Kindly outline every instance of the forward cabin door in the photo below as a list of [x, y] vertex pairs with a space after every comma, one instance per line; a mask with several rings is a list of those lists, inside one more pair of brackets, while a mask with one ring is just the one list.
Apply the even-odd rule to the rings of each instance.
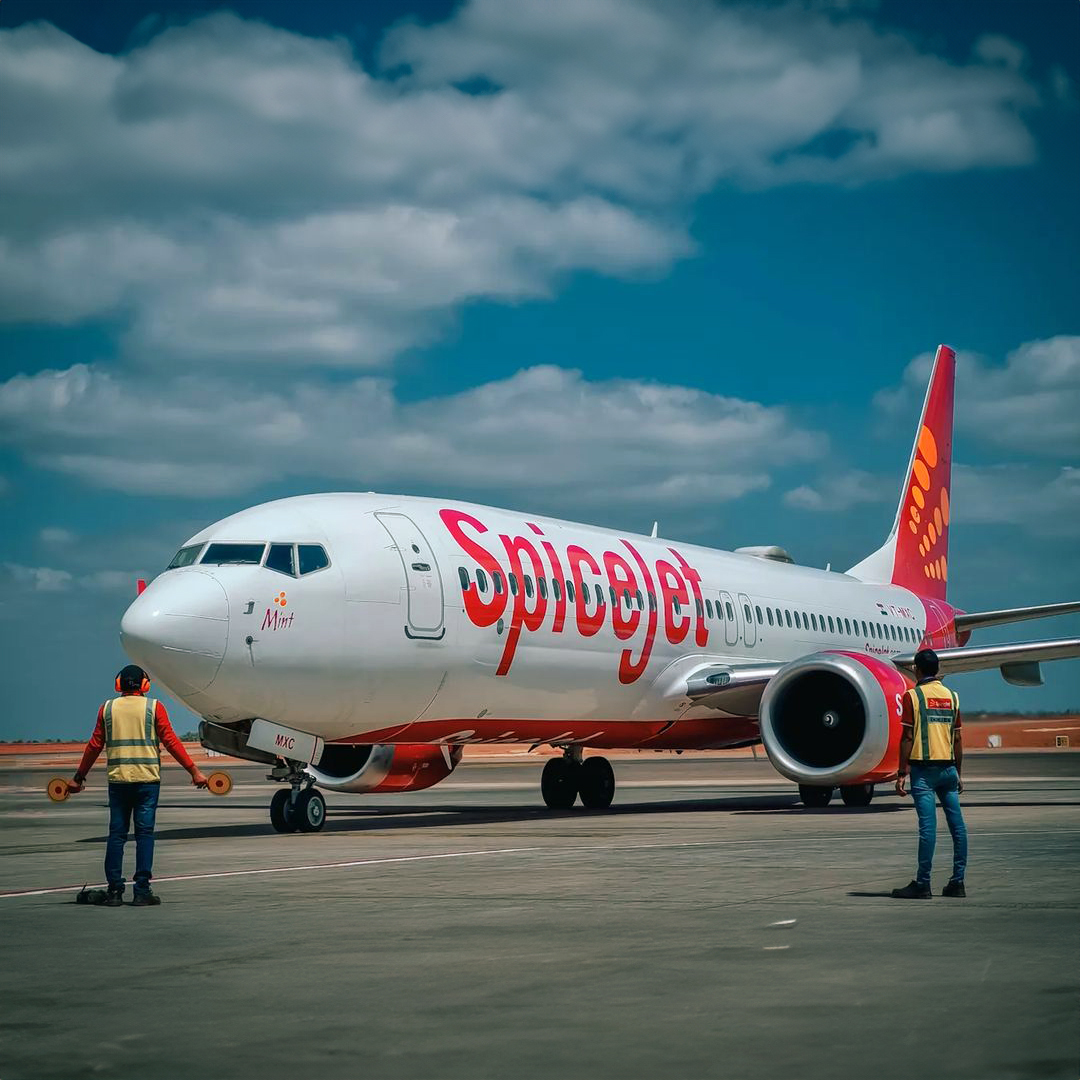
[[390, 512], [377, 512], [375, 516], [390, 535], [398, 551], [403, 567], [407, 600], [405, 633], [408, 637], [431, 640], [441, 640], [445, 634], [443, 585], [440, 572], [432, 550], [420, 528], [405, 514]]

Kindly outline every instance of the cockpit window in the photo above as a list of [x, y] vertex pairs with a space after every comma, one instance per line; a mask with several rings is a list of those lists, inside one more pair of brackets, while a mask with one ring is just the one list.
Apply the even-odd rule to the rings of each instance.
[[211, 543], [199, 563], [204, 564], [257, 564], [261, 563], [266, 544], [261, 543]]
[[266, 568], [291, 576], [296, 576], [293, 544], [270, 544], [265, 564]]
[[176, 554], [166, 569], [180, 568], [192, 565], [197, 561], [199, 553], [203, 547], [203, 543], [198, 543], [181, 548]]
[[323, 569], [329, 565], [329, 559], [325, 550], [321, 545], [309, 544], [301, 544], [297, 546], [299, 561], [299, 574], [304, 575]]

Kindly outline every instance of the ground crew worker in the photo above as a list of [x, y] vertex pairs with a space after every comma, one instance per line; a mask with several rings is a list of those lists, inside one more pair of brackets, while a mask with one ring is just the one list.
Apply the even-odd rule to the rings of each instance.
[[173, 729], [162, 702], [146, 697], [151, 685], [146, 672], [136, 665], [127, 665], [117, 676], [115, 686], [120, 696], [104, 703], [99, 709], [95, 730], [85, 749], [80, 765], [68, 785], [68, 793], [81, 792], [87, 775], [103, 748], [107, 751], [110, 824], [104, 865], [107, 882], [106, 906], [122, 906], [124, 890], [123, 853], [133, 815], [136, 841], [136, 862], [132, 905], [149, 906], [161, 903], [151, 888], [155, 819], [160, 787], [160, 744], [188, 771], [195, 787], [206, 788], [208, 781], [187, 753]]
[[898, 795], [905, 796], [905, 781], [910, 767], [911, 791], [917, 813], [919, 834], [917, 874], [907, 887], [892, 891], [893, 898], [926, 899], [931, 897], [931, 870], [936, 840], [936, 816], [935, 795], [940, 802], [953, 840], [953, 874], [942, 892], [943, 897], [966, 897], [964, 880], [967, 860], [967, 833], [958, 798], [964, 789], [960, 775], [962, 767], [962, 735], [957, 695], [938, 679], [939, 659], [934, 650], [922, 649], [914, 657], [917, 684], [905, 694], [902, 705], [902, 732], [896, 788]]

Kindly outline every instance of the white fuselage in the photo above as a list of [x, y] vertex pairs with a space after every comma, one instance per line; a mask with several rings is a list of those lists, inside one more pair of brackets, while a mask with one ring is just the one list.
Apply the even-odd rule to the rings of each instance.
[[345, 493], [303, 496], [265, 504], [229, 517], [191, 538], [192, 559], [253, 545], [309, 545], [323, 548], [329, 564], [304, 574], [281, 572], [260, 563], [219, 564], [203, 561], [169, 570], [153, 581], [125, 614], [121, 633], [128, 653], [198, 714], [226, 723], [258, 716], [330, 740], [377, 741], [413, 722], [430, 720], [683, 721], [702, 712], [671, 692], [692, 670], [706, 663], [782, 663], [826, 649], [886, 656], [914, 652], [928, 627], [924, 602], [905, 589], [754, 557], [492, 508], [423, 498]]

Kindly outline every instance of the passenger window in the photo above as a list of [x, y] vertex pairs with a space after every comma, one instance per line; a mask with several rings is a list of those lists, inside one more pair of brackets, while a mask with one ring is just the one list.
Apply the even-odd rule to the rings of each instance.
[[746, 623], [749, 624], [752, 622], [752, 616], [751, 611], [749, 605], [744, 603], [744, 612]]
[[271, 544], [269, 548], [264, 567], [289, 576], [295, 577], [294, 552], [292, 544]]
[[566, 585], [566, 594], [569, 602], [574, 603], [576, 599], [575, 587], [573, 581], [567, 578]]
[[464, 567], [459, 567], [459, 578], [461, 585], [462, 591], [465, 592], [469, 589], [470, 581], [469, 575]]
[[773, 609], [766, 608], [766, 612], [769, 626], [773, 626], [774, 622]]
[[725, 607], [727, 618], [730, 622], [734, 620], [734, 612], [733, 607], [730, 601], [725, 601]]
[[800, 613], [796, 610], [794, 613], [794, 618], [795, 628], [801, 629]]
[[508, 575], [510, 593], [515, 596], [519, 594], [519, 584], [516, 576], [512, 571]]
[[698, 620], [704, 617], [704, 613], [701, 600], [699, 599], [695, 599], [695, 609]]
[[541, 599], [547, 600], [547, 590], [546, 579], [542, 578], [537, 578], [537, 588]]
[[614, 588], [609, 586], [609, 593], [612, 607], [618, 607], [618, 600]]
[[596, 583], [595, 588], [595, 592], [597, 607], [599, 608], [604, 606], [603, 594], [600, 586]]
[[829, 633], [835, 633], [836, 631], [834, 627], [833, 618], [834, 617], [830, 616], [828, 618]]
[[656, 597], [654, 593], [650, 591], [648, 594], [649, 611], [657, 611], [657, 601]]
[[763, 625], [763, 617], [762, 610], [760, 606], [755, 606], [755, 611], [758, 625]]
[[476, 577], [478, 588], [481, 593], [486, 593], [488, 589], [488, 583], [486, 574], [482, 569], [478, 568], [476, 572]]
[[812, 627], [814, 631], [818, 631], [818, 626], [817, 619], [816, 615], [811, 614]]
[[636, 593], [636, 601], [638, 610], [640, 611], [644, 609], [644, 602], [642, 593], [639, 589]]
[[631, 596], [628, 589], [624, 588], [623, 593], [623, 597], [626, 605], [628, 609], [632, 608], [633, 604]]
[[785, 609], [784, 613], [786, 625], [788, 628], [792, 628], [792, 616], [790, 610]]
[[266, 545], [262, 543], [211, 543], [200, 560], [201, 564], [227, 565], [232, 564], [249, 564], [258, 565], [262, 560]]
[[192, 565], [197, 561], [199, 553], [203, 547], [203, 543], [186, 546], [180, 549], [173, 558], [166, 569], [180, 568]]
[[851, 635], [851, 626], [850, 621], [846, 616], [843, 621], [844, 621], [844, 629], [846, 634]]
[[713, 616], [713, 612], [711, 599], [706, 598], [705, 603], [707, 615], [710, 620]]
[[672, 600], [673, 611], [675, 615], [679, 615], [681, 612], [681, 608], [680, 603], [677, 597], [673, 597]]
[[528, 598], [532, 598], [534, 593], [533, 582], [530, 575], [526, 574], [524, 577], [524, 581], [525, 593]]
[[555, 600], [559, 602], [562, 598], [562, 594], [561, 585], [559, 579], [552, 579], [552, 593]]
[[502, 595], [504, 592], [504, 584], [501, 572], [496, 571], [491, 574], [496, 595]]
[[297, 547], [299, 567], [299, 572], [301, 576], [315, 572], [329, 566], [329, 559], [325, 550], [321, 545], [301, 544]]

